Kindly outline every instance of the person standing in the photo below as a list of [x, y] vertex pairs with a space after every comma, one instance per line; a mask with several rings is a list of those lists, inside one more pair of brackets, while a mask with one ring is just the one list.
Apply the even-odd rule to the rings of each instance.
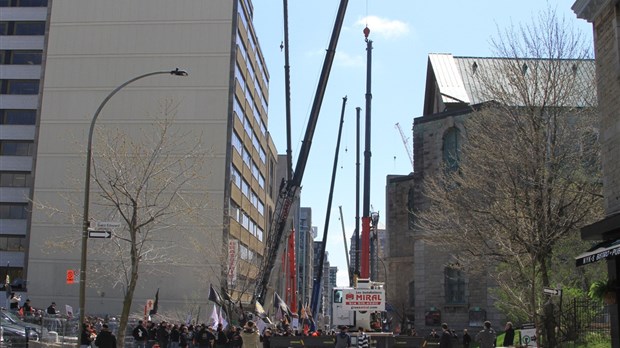
[[195, 346], [199, 347], [200, 348], [208, 348], [212, 347], [212, 343], [215, 339], [215, 337], [207, 328], [205, 324], [202, 324], [201, 328], [200, 329], [194, 336]]
[[467, 329], [464, 329], [463, 332], [463, 348], [469, 348], [472, 340], [470, 335], [469, 334]]
[[168, 346], [170, 335], [168, 330], [168, 326], [166, 321], [162, 321], [157, 329], [156, 334], [157, 343], [159, 344], [160, 348], [167, 348]]
[[116, 348], [116, 338], [112, 332], [109, 329], [108, 325], [104, 323], [101, 330], [97, 336], [95, 340], [95, 345], [99, 348]]
[[358, 329], [359, 335], [358, 333], [357, 347], [360, 348], [369, 348], [369, 339], [368, 335], [364, 332], [364, 328], [363, 327], [359, 327]]
[[485, 321], [484, 325], [484, 329], [479, 332], [476, 336], [476, 342], [480, 343], [480, 348], [493, 348], [496, 340], [496, 335], [495, 331], [491, 328], [491, 324], [489, 321]]
[[91, 329], [90, 324], [86, 323], [85, 322], [82, 326], [82, 331], [80, 337], [80, 348], [89, 348], [93, 340], [94, 336], [91, 332]]
[[226, 348], [228, 342], [228, 338], [226, 334], [223, 329], [223, 324], [219, 323], [216, 330], [215, 337], [215, 348]]
[[11, 311], [16, 312], [19, 310], [19, 303], [21, 300], [21, 296], [17, 294], [14, 292], [12, 292], [10, 297], [10, 301], [9, 308]]
[[230, 331], [228, 336], [229, 342], [229, 347], [234, 348], [241, 348], [243, 345], [243, 341], [241, 335], [240, 336], [241, 328], [239, 327], [232, 327]]
[[179, 348], [180, 344], [180, 335], [181, 333], [177, 324], [174, 324], [170, 330], [169, 335], [170, 348]]
[[442, 326], [442, 333], [440, 337], [439, 346], [439, 348], [452, 348], [452, 340], [453, 336], [451, 332], [448, 327], [447, 323], [443, 323]]
[[247, 321], [245, 327], [241, 333], [242, 343], [242, 348], [261, 348], [260, 335], [255, 326], [253, 321]]
[[505, 328], [505, 335], [504, 337], [503, 346], [511, 346], [514, 344], [514, 340], [515, 332], [513, 326], [511, 322], [507, 322]]
[[263, 333], [263, 334], [261, 337], [262, 344], [262, 348], [270, 348], [270, 344], [272, 332], [271, 331], [268, 327]]
[[351, 347], [351, 338], [347, 331], [348, 329], [346, 325], [344, 325], [340, 327], [341, 331], [336, 335], [335, 342], [335, 348], [344, 348]]
[[146, 344], [148, 339], [148, 332], [144, 326], [143, 320], [139, 320], [137, 326], [133, 329], [132, 334], [133, 337], [135, 341], [136, 347], [141, 348], [146, 348]]

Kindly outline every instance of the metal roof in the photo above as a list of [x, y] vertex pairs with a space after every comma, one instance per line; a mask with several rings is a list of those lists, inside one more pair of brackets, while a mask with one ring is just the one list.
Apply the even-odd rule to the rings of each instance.
[[[582, 107], [593, 106], [596, 102], [595, 60], [575, 59], [535, 59], [472, 57], [455, 57], [451, 54], [429, 54], [429, 74], [435, 77], [435, 85], [430, 93], [441, 96], [441, 100], [446, 104], [466, 102], [471, 105], [494, 100], [504, 104], [516, 106], [535, 105]], [[558, 84], [559, 79], [567, 83]]]

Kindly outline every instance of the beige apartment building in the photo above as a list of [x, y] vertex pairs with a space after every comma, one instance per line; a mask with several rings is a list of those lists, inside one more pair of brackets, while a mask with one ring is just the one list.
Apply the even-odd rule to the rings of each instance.
[[[268, 131], [268, 90], [269, 76], [252, 23], [252, 0], [218, 1], [189, 0], [182, 3], [160, 0], [104, 1], [55, 0], [48, 5], [47, 31], [34, 157], [33, 209], [29, 228], [26, 270], [29, 297], [35, 306], [45, 307], [53, 300], [63, 309], [65, 304], [78, 308], [78, 284], [67, 282], [67, 271], [79, 274], [80, 264], [86, 144], [91, 121], [96, 110], [114, 89], [133, 78], [152, 72], [184, 69], [190, 74], [185, 77], [163, 74], [145, 77], [122, 88], [102, 109], [97, 123], [93, 145], [93, 169], [104, 153], [102, 138], [118, 132], [127, 132], [137, 139], [155, 125], [162, 116], [163, 105], [174, 105], [172, 128], [184, 144], [198, 144], [205, 157], [199, 175], [205, 178], [188, 189], [189, 197], [202, 203], [200, 216], [193, 224], [186, 219], [160, 221], [153, 247], [163, 256], [160, 261], [142, 265], [132, 311], [139, 313], [159, 288], [159, 311], [186, 315], [190, 308], [207, 308], [208, 285], [226, 285], [234, 297], [250, 297], [254, 277], [261, 260], [275, 195], [276, 150]], [[101, 204], [99, 188], [93, 181], [90, 192], [90, 221], [121, 222], [120, 230], [112, 229], [113, 238], [88, 238], [86, 312], [116, 315], [120, 313], [124, 284], [110, 276], [109, 270], [118, 266], [118, 260], [111, 260], [106, 252], [121, 234], [122, 220]], [[175, 155], [185, 155], [177, 149]]]

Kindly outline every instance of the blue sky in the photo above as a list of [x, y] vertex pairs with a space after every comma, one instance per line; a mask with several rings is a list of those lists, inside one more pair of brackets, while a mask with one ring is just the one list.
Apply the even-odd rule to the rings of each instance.
[[[411, 147], [413, 118], [422, 114], [428, 53], [451, 53], [457, 56], [493, 56], [490, 39], [498, 36], [498, 29], [529, 23], [548, 7], [556, 9], [557, 13], [583, 34], [588, 43], [592, 41], [592, 26], [584, 20], [578, 19], [570, 9], [575, 0], [544, 1], [540, 0], [501, 1], [479, 0], [472, 1], [454, 0], [421, 1], [417, 0], [350, 0], [302, 184], [301, 205], [313, 208], [313, 225], [318, 227], [320, 241], [323, 234], [332, 168], [343, 96], [348, 96], [327, 244], [331, 266], [338, 266], [338, 285], [347, 285], [346, 260], [338, 208], [342, 206], [348, 243], [354, 229], [355, 205], [355, 108], [360, 106], [364, 125], [366, 80], [366, 46], [362, 30], [368, 24], [373, 45], [372, 84], [371, 205], [381, 215], [379, 227], [385, 226], [385, 187], [387, 174], [405, 175], [413, 171], [406, 150], [395, 124], [400, 123]], [[318, 0], [310, 1], [290, 0], [289, 5], [289, 43], [290, 55], [293, 168], [300, 148], [339, 3], [335, 0]], [[279, 49], [284, 38], [282, 0], [254, 0], [254, 24], [270, 75], [269, 116], [268, 127], [279, 153], [285, 154], [286, 149], [284, 85], [284, 52]]]

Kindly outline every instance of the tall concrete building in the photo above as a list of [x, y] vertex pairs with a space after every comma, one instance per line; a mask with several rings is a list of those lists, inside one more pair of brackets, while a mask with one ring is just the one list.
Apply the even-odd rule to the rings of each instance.
[[13, 284], [13, 290], [25, 290], [27, 249], [29, 232], [29, 220], [31, 208], [33, 161], [35, 154], [36, 119], [38, 106], [47, 14], [47, 0], [1, 0], [0, 5], [0, 168], [0, 273], [4, 278], [7, 274]]
[[[87, 2], [75, 0], [57, 0], [50, 4], [49, 12], [41, 10], [30, 17], [49, 21], [44, 52], [40, 108], [37, 119], [38, 133], [30, 129], [35, 172], [31, 225], [23, 231], [29, 238], [24, 274], [28, 281], [28, 296], [36, 306], [44, 306], [51, 300], [78, 308], [78, 286], [67, 281], [67, 272], [80, 270], [80, 244], [67, 248], [66, 240], [80, 240], [85, 157], [88, 130], [95, 111], [115, 88], [137, 76], [179, 67], [190, 72], [188, 77], [158, 75], [146, 77], [125, 87], [105, 105], [97, 122], [93, 164], [96, 169], [105, 144], [101, 139], [115, 132], [125, 132], [138, 139], [145, 130], [154, 129], [155, 119], [169, 118], [176, 134], [184, 136], [175, 140], [198, 145], [206, 156], [198, 175], [204, 178], [186, 190], [189, 198], [203, 203], [199, 216], [193, 223], [180, 218], [162, 221], [151, 248], [160, 255], [158, 262], [144, 262], [131, 311], [142, 311], [145, 301], [159, 289], [159, 312], [176, 311], [206, 303], [209, 285], [227, 287], [234, 298], [250, 299], [258, 266], [261, 261], [276, 190], [276, 149], [267, 131], [268, 90], [269, 76], [252, 23], [253, 9], [251, 0], [239, 0], [218, 2], [191, 0], [180, 4], [161, 0]], [[88, 240], [86, 306], [87, 313], [119, 313], [125, 285], [101, 271], [119, 266], [104, 254], [123, 232], [123, 223], [111, 239]], [[90, 216], [93, 221], [123, 221], [99, 200], [101, 191], [94, 183], [91, 188]], [[36, 79], [36, 71], [22, 70], [20, 79]], [[174, 111], [167, 114], [163, 108], [171, 105]], [[58, 213], [50, 217], [49, 208]], [[174, 155], [183, 156], [177, 149]]]
[[312, 207], [301, 207], [299, 228], [296, 232], [298, 236], [296, 240], [297, 242], [296, 246], [297, 250], [296, 254], [297, 258], [298, 276], [298, 300], [303, 304], [309, 303], [311, 299], [313, 282], [314, 268], [315, 261], [314, 260], [313, 246], [314, 240], [317, 236], [316, 226], [312, 226]]

